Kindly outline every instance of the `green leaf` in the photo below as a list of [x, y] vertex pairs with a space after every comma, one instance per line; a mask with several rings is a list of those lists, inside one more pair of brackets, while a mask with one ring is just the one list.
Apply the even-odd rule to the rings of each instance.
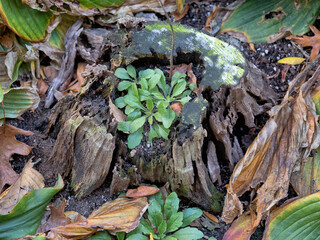
[[167, 108], [169, 104], [169, 103], [164, 101], [160, 101], [157, 106], [158, 112], [162, 115], [168, 114], [167, 113]]
[[14, 32], [20, 37], [29, 41], [38, 42], [44, 40], [46, 34], [46, 30], [50, 23], [54, 17], [53, 13], [49, 11], [48, 12], [44, 12], [33, 9], [26, 5], [22, 4], [22, 0], [0, 0], [0, 10], [1, 16], [4, 21], [13, 32]]
[[[46, 240], [46, 237], [42, 235], [40, 235], [36, 237], [31, 240]], [[107, 238], [107, 240], [108, 240], [108, 239]]]
[[161, 76], [160, 74], [154, 74], [150, 79], [148, 82], [149, 88], [150, 90], [154, 88], [160, 80]]
[[124, 240], [125, 238], [125, 232], [116, 232], [116, 236], [118, 240]]
[[145, 236], [140, 233], [138, 233], [136, 234], [130, 235], [130, 236], [125, 239], [127, 240], [149, 240], [149, 238]]
[[155, 138], [158, 138], [159, 137], [157, 133], [151, 125], [150, 128], [150, 129], [148, 137], [149, 142], [152, 144], [152, 140]]
[[183, 223], [182, 227], [188, 226], [190, 223], [201, 216], [202, 216], [203, 213], [201, 209], [197, 208], [188, 208], [183, 210]]
[[125, 108], [125, 114], [128, 115], [136, 110], [137, 109], [130, 107], [128, 104]]
[[151, 115], [148, 119], [149, 124], [152, 125], [153, 123], [153, 116]]
[[[4, 107], [5, 111], [5, 118], [15, 118], [21, 115], [26, 111], [29, 109], [34, 109], [38, 106], [40, 99], [35, 89], [26, 87], [22, 87], [20, 88], [14, 88], [7, 91], [4, 91], [3, 100]], [[4, 118], [2, 109], [1, 105], [0, 112], [0, 119]]]
[[143, 117], [138, 118], [133, 121], [132, 122], [130, 125], [130, 133], [134, 133], [135, 132], [143, 126], [146, 120], [146, 116], [141, 116]]
[[185, 97], [178, 101], [183, 105], [190, 101], [191, 97], [187, 96], [189, 97]]
[[171, 232], [175, 231], [181, 227], [183, 223], [183, 214], [182, 212], [179, 212], [172, 214], [170, 218], [168, 218], [167, 225], [167, 232]]
[[161, 100], [165, 100], [165, 97], [159, 92], [152, 92], [152, 94], [156, 99]]
[[121, 68], [117, 68], [115, 72], [115, 76], [121, 79], [126, 79], [131, 80], [131, 79], [126, 70], [127, 69]]
[[3, 90], [0, 82], [0, 104], [3, 100], [4, 95]]
[[164, 239], [166, 240], [179, 240], [177, 238], [170, 236], [169, 236]]
[[124, 101], [124, 98], [122, 97], [118, 97], [120, 98], [115, 99], [115, 105], [119, 108], [123, 108], [127, 105]]
[[132, 78], [136, 79], [136, 72], [135, 68], [131, 65], [128, 65], [127, 68], [127, 72]]
[[127, 121], [132, 121], [136, 119], [141, 116], [141, 111], [137, 109], [134, 110], [134, 111], [127, 115]]
[[168, 137], [170, 130], [163, 127], [162, 125], [154, 124], [155, 131], [156, 131], [158, 135], [167, 140], [168, 140]]
[[158, 74], [160, 75], [160, 82], [159, 80], [158, 85], [163, 92], [165, 91], [166, 80], [164, 75], [162, 71], [159, 69], [155, 69], [154, 71]]
[[159, 228], [160, 225], [163, 220], [163, 218], [160, 204], [156, 201], [153, 201], [148, 208], [148, 217], [151, 223], [157, 228]]
[[[144, 110], [144, 108], [137, 97], [133, 96], [134, 95], [126, 94], [128, 95], [124, 96], [124, 102], [130, 106], [131, 107], [135, 109], [137, 108], [140, 109]], [[127, 112], [126, 114], [128, 115]]]
[[158, 203], [161, 207], [161, 212], [163, 212], [163, 208], [164, 202], [163, 200], [161, 191], [157, 192], [157, 193], [150, 196], [149, 197], [148, 199], [150, 204], [151, 203], [154, 201], [157, 201]]
[[109, 235], [108, 231], [105, 230], [105, 231], [100, 232], [89, 238], [86, 239], [88, 240], [112, 240], [112, 238], [110, 234]]
[[158, 229], [158, 234], [161, 235], [165, 233], [167, 229], [167, 222], [163, 220], [159, 226]]
[[123, 0], [78, 0], [78, 1], [80, 4], [81, 8], [84, 8], [82, 9], [87, 10], [97, 8], [101, 10], [107, 7], [118, 7], [122, 5], [125, 1]]
[[142, 128], [137, 131], [133, 133], [128, 136], [128, 147], [129, 149], [133, 149], [139, 145], [140, 144], [143, 137], [142, 132]]
[[178, 212], [179, 207], [179, 203], [180, 201], [176, 193], [174, 192], [173, 192], [166, 198], [164, 206], [164, 212], [167, 219], [170, 219], [170, 217]]
[[[252, 43], [273, 42], [287, 34], [283, 34], [286, 30], [295, 35], [298, 34], [303, 34], [310, 30], [307, 24], [308, 23], [312, 24], [316, 19], [319, 14], [320, 5], [320, 1], [316, 0], [304, 1], [280, 0], [271, 0], [267, 1], [261, 0], [248, 0], [236, 9], [228, 19], [221, 27], [221, 32], [236, 32], [238, 37], [242, 40]], [[296, 6], [297, 2], [299, 6]]]
[[147, 219], [142, 218], [140, 219], [140, 223], [139, 228], [141, 225], [141, 230], [144, 234], [148, 235], [147, 234], [149, 235], [150, 233], [154, 234], [154, 232], [153, 227], [149, 224], [150, 223], [145, 220]]
[[146, 79], [145, 78], [141, 78], [140, 82], [139, 83], [141, 86], [142, 90], [148, 90], [148, 83]]
[[140, 98], [139, 92], [136, 84], [137, 83], [133, 83], [132, 86], [132, 91], [134, 96], [139, 100]]
[[268, 240], [275, 239], [287, 239], [285, 240], [300, 239], [306, 240], [317, 239], [320, 235], [320, 191], [305, 197], [294, 200], [290, 202], [286, 203], [272, 212], [267, 221], [265, 230], [264, 235], [264, 239]]
[[182, 81], [178, 83], [177, 84], [174, 88], [172, 93], [172, 97], [175, 97], [179, 95], [186, 89], [186, 85], [187, 85], [186, 81]]
[[129, 81], [121, 81], [118, 86], [118, 90], [121, 91], [127, 90], [128, 88], [132, 86], [133, 83]]
[[132, 122], [133, 121], [126, 121], [124, 122], [118, 122], [118, 127], [116, 128], [120, 131], [127, 132], [127, 134], [130, 130], [130, 126]]
[[154, 117], [155, 117], [157, 121], [162, 122], [162, 115], [158, 112], [157, 111], [154, 115]]
[[176, 116], [176, 113], [170, 108], [168, 109], [167, 109], [165, 114], [161, 114], [162, 118], [162, 120], [164, 127], [168, 129], [168, 127], [169, 129]]
[[179, 230], [172, 235], [174, 237], [178, 239], [182, 239], [195, 240], [200, 239], [204, 236], [202, 232], [199, 230], [195, 228], [188, 227]]
[[148, 79], [152, 77], [154, 73], [154, 70], [150, 69], [145, 69], [147, 70], [140, 71], [139, 74], [140, 78], [144, 78]]
[[187, 74], [181, 73], [178, 71], [177, 70], [173, 76], [172, 77], [172, 81], [171, 79], [172, 86], [176, 85], [172, 83], [175, 83], [180, 81], [178, 80], [185, 79], [186, 75]]
[[195, 83], [191, 83], [189, 86], [189, 88], [193, 91], [196, 89], [197, 85]]
[[217, 240], [215, 237], [211, 237], [207, 240]]
[[5, 215], [0, 215], [0, 239], [4, 240], [9, 239], [17, 238], [35, 234], [37, 229], [41, 222], [44, 212], [52, 197], [63, 188], [64, 184], [60, 175], [55, 186], [53, 187], [44, 188], [30, 191], [28, 194], [24, 195], [18, 203], [9, 214]]

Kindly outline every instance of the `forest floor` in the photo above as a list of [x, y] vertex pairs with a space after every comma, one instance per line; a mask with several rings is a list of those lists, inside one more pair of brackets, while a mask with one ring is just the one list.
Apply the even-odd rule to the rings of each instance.
[[[18, 136], [18, 140], [22, 141], [34, 148], [28, 157], [14, 155], [11, 163], [14, 170], [19, 174], [28, 160], [32, 157], [34, 162], [39, 162], [34, 166], [46, 178], [46, 185], [53, 186], [56, 180], [56, 176], [53, 176], [49, 168], [40, 163], [46, 162], [49, 158], [54, 146], [57, 133], [46, 134], [48, 127], [49, 117], [51, 109], [45, 109], [43, 99], [38, 109], [33, 112], [27, 112], [19, 118], [14, 120], [9, 120], [6, 122], [22, 129], [32, 131], [35, 135], [27, 137], [23, 136]], [[258, 67], [261, 71], [265, 73], [268, 79], [268, 84], [279, 96], [278, 102], [280, 102], [286, 91], [289, 83], [301, 69], [302, 65], [292, 66], [289, 69], [284, 79], [282, 73], [285, 66], [276, 62], [282, 58], [291, 56], [300, 57], [304, 57], [304, 53], [297, 45], [286, 39], [279, 40], [270, 44], [255, 44], [256, 52], [251, 50], [248, 44], [233, 39], [232, 44], [236, 45], [247, 59]], [[76, 199], [74, 194], [70, 187], [70, 183], [66, 178], [64, 190], [57, 194], [54, 199], [57, 205], [63, 199], [68, 199], [66, 210], [76, 211], [86, 217], [94, 210], [106, 202], [118, 196], [110, 196], [110, 189], [111, 177], [108, 177], [101, 187], [96, 190], [88, 196], [81, 200]], [[227, 6], [231, 1], [205, 1], [205, 3], [191, 4], [190, 8], [187, 14], [178, 22], [195, 28], [199, 30], [203, 30], [206, 21], [212, 10], [214, 4], [218, 4], [221, 6]], [[230, 225], [223, 223], [221, 220], [214, 231], [208, 231], [201, 227], [207, 237], [213, 236], [219, 240], [222, 239], [224, 233]], [[223, 186], [228, 183], [231, 174], [226, 171], [222, 176], [222, 184], [219, 188], [225, 193], [227, 189]], [[257, 131], [250, 136], [246, 134], [247, 139], [242, 141], [248, 143], [240, 147], [246, 148], [253, 140], [257, 133]], [[263, 228], [259, 227], [257, 231], [251, 239], [261, 239]], [[183, 207], [189, 207], [190, 203], [182, 199]], [[215, 37], [227, 39], [231, 37], [219, 35]], [[165, 20], [164, 16], [154, 15], [161, 20]], [[319, 20], [316, 25], [320, 25]]]

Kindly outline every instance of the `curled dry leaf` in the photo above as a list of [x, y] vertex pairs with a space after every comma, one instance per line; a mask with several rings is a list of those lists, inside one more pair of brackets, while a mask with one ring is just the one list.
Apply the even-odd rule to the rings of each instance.
[[24, 167], [22, 172], [16, 182], [0, 195], [0, 215], [5, 215], [9, 213], [15, 206], [25, 194], [32, 190], [39, 189], [44, 187], [44, 178], [37, 170], [33, 169], [33, 165], [34, 165], [30, 159], [29, 161]]
[[310, 61], [313, 61], [319, 53], [320, 49], [320, 32], [317, 28], [310, 24], [308, 24], [311, 30], [314, 34], [312, 37], [304, 35], [302, 37], [292, 36], [286, 38], [299, 44], [303, 47], [312, 47], [312, 49], [310, 57]]
[[177, 103], [172, 103], [174, 104], [170, 105], [170, 107], [175, 113], [180, 114], [183, 106], [180, 102], [175, 102]]
[[81, 62], [78, 64], [76, 75], [76, 81], [72, 82], [67, 88], [67, 89], [72, 91], [75, 92], [79, 92], [79, 91], [81, 87], [85, 82], [85, 80], [82, 76], [83, 71], [84, 72], [87, 65], [87, 63]]
[[244, 156], [235, 167], [228, 186], [222, 218], [227, 222], [232, 222], [235, 217], [242, 214], [243, 210], [239, 197], [251, 189], [256, 189], [257, 194], [255, 199], [251, 203], [249, 207], [252, 211], [251, 217], [254, 219], [249, 230], [254, 229], [259, 223], [262, 217], [267, 215], [271, 208], [277, 204], [279, 200], [287, 196], [290, 177], [297, 160], [305, 159], [310, 154], [311, 150], [315, 149], [319, 146], [320, 140], [320, 134], [315, 107], [309, 94], [303, 96], [301, 92], [295, 99], [291, 98], [284, 100], [282, 104], [274, 107], [270, 111], [270, 118], [265, 125], [249, 148]]
[[224, 235], [223, 238], [223, 240], [236, 240], [234, 239], [248, 240], [251, 238], [250, 237], [254, 231], [254, 229], [250, 229], [250, 228], [252, 224], [252, 217], [249, 215], [242, 215], [236, 220], [235, 220]]
[[147, 196], [152, 195], [158, 192], [159, 192], [160, 189], [155, 187], [147, 186], [141, 186], [136, 189], [128, 189], [127, 194], [126, 192], [126, 197], [132, 197], [134, 198]]
[[7, 124], [3, 125], [5, 126], [0, 126], [0, 144], [1, 148], [0, 155], [0, 192], [6, 183], [7, 184], [11, 185], [17, 180], [18, 176], [17, 174], [11, 167], [9, 160], [12, 154], [28, 155], [32, 148], [24, 143], [16, 140], [15, 135], [21, 135], [30, 136], [34, 134], [32, 132], [23, 130]]
[[206, 216], [213, 221], [217, 223], [219, 223], [219, 221], [217, 217], [209, 213], [210, 212], [203, 211], [204, 215]]
[[126, 121], [126, 116], [118, 107], [114, 105], [110, 97], [109, 100], [110, 111], [113, 115], [115, 119], [119, 122], [123, 122]]
[[147, 198], [137, 198], [133, 199], [119, 198], [115, 200], [108, 202], [104, 204], [97, 210], [93, 211], [91, 215], [87, 219], [83, 220], [63, 226], [52, 228], [47, 237], [49, 238], [58, 239], [62, 237], [67, 238], [79, 239], [83, 239], [90, 236], [95, 233], [104, 229], [113, 232], [129, 232], [136, 228], [139, 224], [140, 219], [146, 210], [148, 206]]

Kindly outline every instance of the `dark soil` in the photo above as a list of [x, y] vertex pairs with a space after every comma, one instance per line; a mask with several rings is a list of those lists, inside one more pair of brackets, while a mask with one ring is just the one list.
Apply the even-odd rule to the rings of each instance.
[[[14, 169], [17, 173], [21, 172], [26, 162], [31, 158], [38, 163], [34, 166], [45, 176], [47, 186], [53, 186], [58, 176], [53, 176], [48, 167], [43, 164], [49, 158], [54, 146], [55, 140], [52, 136], [46, 134], [50, 110], [45, 109], [43, 101], [35, 112], [30, 112], [26, 113], [20, 118], [13, 120], [7, 120], [8, 123], [23, 129], [33, 131], [34, 135], [30, 137], [18, 136], [18, 140], [22, 141], [33, 147], [32, 153], [25, 157], [14, 155], [11, 163]], [[303, 53], [298, 47], [288, 40], [283, 39], [271, 44], [259, 44], [255, 45], [256, 52], [249, 50], [249, 45], [233, 39], [232, 41], [243, 53], [246, 58], [253, 63], [268, 76], [269, 86], [282, 96], [286, 92], [288, 84], [301, 69], [302, 65], [290, 67], [285, 78], [283, 78], [281, 73], [285, 66], [277, 63], [279, 59], [290, 56], [304, 57]], [[79, 212], [86, 217], [95, 209], [116, 196], [110, 196], [110, 191], [109, 187], [111, 180], [107, 179], [103, 185], [83, 200], [77, 200], [69, 186], [68, 179], [65, 183], [66, 187], [55, 197], [55, 201], [59, 202], [63, 199], [67, 199], [68, 203], [66, 209]], [[199, 4], [191, 4], [189, 11], [185, 17], [179, 22], [193, 27], [202, 30], [208, 17], [212, 10], [213, 5], [218, 4], [221, 6], [225, 6], [234, 1], [226, 1], [209, 1]], [[206, 237], [213, 236], [219, 240], [222, 239], [224, 232], [228, 229], [229, 225], [222, 222], [218, 215], [220, 222], [213, 231], [204, 228], [199, 226], [205, 233]], [[223, 165], [221, 169], [223, 186], [228, 183], [231, 172]], [[260, 227], [251, 239], [261, 239], [264, 228]], [[257, 133], [248, 138], [247, 148]], [[191, 206], [188, 201], [182, 200], [183, 206], [187, 207]], [[220, 191], [225, 192], [225, 187], [217, 186]], [[225, 39], [227, 36], [217, 36]], [[159, 146], [164, 143], [160, 141]], [[197, 75], [202, 73], [195, 73]]]

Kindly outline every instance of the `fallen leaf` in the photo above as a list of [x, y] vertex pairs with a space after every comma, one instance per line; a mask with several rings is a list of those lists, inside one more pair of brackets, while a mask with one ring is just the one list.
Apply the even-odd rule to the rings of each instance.
[[187, 5], [184, 7], [182, 12], [176, 11], [173, 13], [174, 18], [174, 22], [181, 20], [187, 13], [189, 9], [189, 5]]
[[255, 229], [251, 229], [252, 221], [252, 217], [249, 215], [242, 215], [236, 220], [235, 220], [224, 235], [223, 238], [223, 240], [233, 240], [238, 239], [245, 240], [249, 240], [251, 236]]
[[217, 217], [209, 213], [210, 212], [203, 211], [204, 215], [206, 215], [208, 218], [217, 223], [219, 223], [219, 221]]
[[78, 92], [80, 91], [81, 87], [85, 82], [85, 80], [82, 76], [83, 71], [84, 72], [87, 65], [87, 63], [81, 62], [78, 64], [76, 75], [76, 81], [71, 83], [70, 84], [67, 88], [67, 89], [71, 91]]
[[37, 85], [38, 93], [41, 97], [45, 96], [45, 94], [47, 91], [49, 87], [49, 85], [41, 78], [37, 81]]
[[25, 194], [32, 190], [39, 189], [44, 187], [44, 178], [39, 172], [34, 169], [33, 168], [33, 164], [31, 160], [29, 160], [29, 161], [24, 167], [22, 172], [16, 182], [3, 192], [0, 196], [0, 215], [5, 215], [11, 212], [11, 211], [20, 200]]
[[110, 111], [113, 115], [114, 117], [118, 122], [122, 122], [126, 121], [126, 116], [118, 107], [114, 105], [110, 97], [109, 96], [109, 101]]
[[186, 1], [182, 0], [176, 0], [177, 10], [179, 13], [182, 13], [184, 9], [184, 2]]
[[51, 229], [52, 228], [59, 226], [63, 226], [68, 224], [71, 223], [71, 220], [66, 216], [64, 212], [67, 201], [65, 200], [63, 200], [58, 207], [59, 208], [55, 208], [53, 205], [49, 206], [50, 210], [50, 216], [49, 218], [44, 224], [40, 225], [37, 231], [38, 232], [45, 232]]
[[310, 61], [313, 61], [319, 53], [320, 49], [320, 32], [317, 28], [310, 24], [308, 24], [311, 30], [314, 34], [312, 37], [304, 35], [302, 37], [292, 36], [287, 37], [288, 40], [291, 40], [299, 44], [303, 47], [312, 47], [312, 49], [310, 57]]
[[172, 103], [174, 104], [170, 105], [170, 107], [175, 113], [180, 114], [183, 106], [180, 102], [175, 102], [177, 103]]
[[97, 210], [93, 211], [87, 219], [83, 220], [63, 226], [56, 227], [51, 229], [47, 236], [49, 238], [58, 239], [64, 237], [64, 238], [83, 239], [90, 236], [95, 233], [104, 229], [113, 232], [111, 233], [120, 232], [129, 232], [136, 228], [139, 224], [140, 219], [146, 210], [148, 206], [147, 197], [128, 199], [124, 198], [119, 198], [104, 204]]
[[[270, 111], [270, 118], [265, 125], [247, 151], [243, 158], [239, 161], [234, 170], [227, 188], [227, 193], [223, 210], [222, 219], [227, 222], [231, 222], [237, 216], [241, 215], [243, 211], [243, 206], [238, 198], [250, 189], [256, 189], [256, 197], [250, 204], [249, 209], [253, 209], [252, 224], [251, 229], [255, 228], [259, 223], [262, 217], [267, 215], [270, 210], [282, 199], [287, 196], [290, 177], [295, 165], [298, 160], [304, 159], [309, 156], [311, 150], [316, 149], [320, 143], [320, 132], [314, 105], [309, 94], [302, 95], [301, 90], [296, 99], [290, 98], [284, 99], [283, 104], [273, 107]], [[314, 129], [312, 135], [312, 143], [310, 144], [308, 131], [312, 129], [314, 123]], [[309, 121], [313, 121], [312, 126]], [[312, 118], [307, 116], [311, 114]], [[303, 89], [305, 85], [300, 88]]]
[[126, 197], [130, 197], [134, 198], [148, 196], [152, 195], [158, 192], [159, 192], [160, 189], [155, 187], [147, 186], [141, 186], [136, 189], [128, 189], [127, 194], [126, 192]]
[[0, 44], [5, 47], [8, 48], [14, 47], [13, 46], [14, 33], [11, 31], [7, 31], [6, 33], [1, 36], [0, 40]]
[[256, 51], [255, 47], [253, 43], [249, 43], [249, 47], [251, 51], [256, 52]]
[[284, 64], [295, 65], [301, 64], [304, 60], [305, 62], [305, 58], [297, 57], [285, 57], [287, 58], [283, 58], [279, 60], [278, 59], [278, 63]]
[[30, 136], [34, 134], [32, 132], [23, 130], [7, 124], [3, 125], [5, 126], [0, 126], [0, 144], [1, 148], [0, 155], [0, 192], [6, 183], [7, 184], [11, 185], [18, 179], [18, 175], [11, 167], [9, 160], [12, 154], [28, 155], [32, 148], [24, 143], [16, 140], [15, 135], [21, 135]]
[[49, 81], [47, 82], [52, 82], [52, 80], [56, 77], [57, 77], [58, 73], [58, 72], [54, 67], [50, 66], [41, 66], [41, 74], [42, 78], [46, 79]]

